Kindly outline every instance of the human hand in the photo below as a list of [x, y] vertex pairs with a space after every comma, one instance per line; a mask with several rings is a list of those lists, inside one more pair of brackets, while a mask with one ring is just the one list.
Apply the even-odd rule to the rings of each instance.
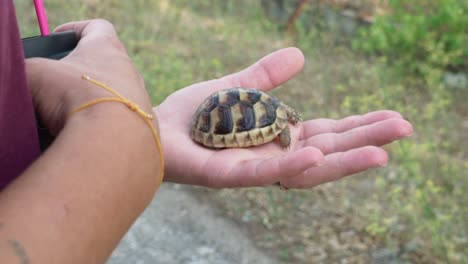
[[138, 104], [143, 110], [149, 113], [151, 109], [151, 104], [145, 88], [143, 80], [128, 56], [126, 50], [119, 40], [113, 27], [109, 22], [102, 20], [88, 20], [90, 21], [73, 22], [58, 27], [55, 31], [74, 30], [79, 38], [79, 42], [76, 48], [66, 57], [59, 61], [40, 58], [26, 59], [26, 66], [28, 81], [33, 98], [35, 107], [43, 123], [53, 135], [57, 135], [64, 126], [68, 116], [72, 110], [82, 104], [98, 98], [114, 96], [108, 92], [88, 82], [82, 80], [82, 75], [86, 74], [106, 84], [131, 101]]
[[308, 120], [290, 127], [291, 133], [291, 144], [289, 150], [282, 149], [279, 144], [272, 142], [255, 148], [213, 150], [201, 146], [190, 139], [189, 132], [193, 114], [204, 99], [215, 91], [232, 87], [254, 87], [264, 91], [269, 91], [290, 79], [302, 69], [305, 58], [297, 48], [287, 48], [267, 56], [243, 71], [217, 79], [192, 85], [176, 92], [154, 109], [159, 121], [166, 165], [165, 180], [174, 182], [201, 185], [218, 188], [227, 187], [265, 186], [280, 182], [285, 188], [309, 188], [325, 182], [334, 181], [348, 175], [376, 167], [385, 166], [388, 158], [386, 152], [379, 147], [412, 134], [412, 126], [399, 113], [392, 111], [378, 111], [359, 116], [348, 117], [341, 120], [321, 119]]

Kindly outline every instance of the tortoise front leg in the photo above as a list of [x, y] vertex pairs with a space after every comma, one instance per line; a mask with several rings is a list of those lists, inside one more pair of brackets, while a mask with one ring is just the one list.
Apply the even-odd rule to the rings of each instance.
[[289, 148], [291, 140], [289, 127], [286, 127], [279, 135], [280, 144], [282, 148]]
[[300, 114], [295, 110], [291, 107], [287, 105], [283, 104], [284, 108], [285, 107], [288, 119], [288, 121], [292, 123], [294, 125], [303, 120]]

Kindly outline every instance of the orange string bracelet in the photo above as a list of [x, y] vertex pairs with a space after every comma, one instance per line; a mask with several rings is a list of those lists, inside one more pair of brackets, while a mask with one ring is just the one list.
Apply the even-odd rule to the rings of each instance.
[[159, 139], [158, 134], [155, 128], [152, 123], [153, 115], [149, 114], [144, 111], [137, 105], [124, 97], [106, 85], [98, 81], [93, 79], [87, 75], [83, 75], [81, 78], [92, 83], [108, 91], [117, 97], [107, 97], [94, 100], [84, 104], [78, 107], [72, 111], [70, 115], [80, 111], [86, 108], [102, 102], [120, 102], [124, 104], [131, 110], [135, 112], [140, 116], [141, 116], [151, 129], [154, 138], [160, 155], [161, 171], [161, 180], [158, 184], [158, 188], [161, 183], [163, 179], [164, 175], [164, 159], [162, 146]]

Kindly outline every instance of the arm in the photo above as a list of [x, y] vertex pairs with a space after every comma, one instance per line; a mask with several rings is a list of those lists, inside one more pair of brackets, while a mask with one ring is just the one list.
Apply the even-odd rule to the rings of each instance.
[[[107, 79], [112, 88], [123, 87], [118, 90], [146, 109], [152, 109], [142, 84], [124, 52], [118, 45], [111, 46], [108, 39], [100, 39], [103, 33], [117, 44], [112, 27], [102, 20], [89, 23], [73, 24], [82, 38], [75, 54], [60, 62], [44, 60], [29, 61], [27, 65], [28, 75], [36, 105], [47, 126], [57, 131], [57, 138], [53, 145], [16, 180], [0, 194], [0, 263], [103, 263], [107, 258], [130, 226], [151, 200], [161, 178], [158, 151], [149, 127], [140, 117], [120, 103], [112, 102], [102, 103], [78, 112], [66, 119], [68, 113], [77, 106], [94, 99], [111, 95], [99, 88], [80, 79], [82, 73], [94, 74], [101, 79]], [[86, 59], [95, 51], [96, 60], [114, 61], [106, 68], [99, 68], [100, 64]], [[63, 91], [74, 91], [70, 95]], [[94, 70], [89, 73], [90, 66]]]
[[[0, 194], [0, 212], [1, 226], [0, 263], [15, 263], [24, 258], [30, 259], [31, 263], [103, 263], [136, 218], [150, 202], [159, 181], [159, 167], [156, 145], [149, 128], [139, 117], [122, 105], [111, 103], [104, 103], [78, 113], [70, 119], [51, 148], [38, 160], [15, 182]], [[23, 253], [19, 254], [18, 248], [22, 248]]]

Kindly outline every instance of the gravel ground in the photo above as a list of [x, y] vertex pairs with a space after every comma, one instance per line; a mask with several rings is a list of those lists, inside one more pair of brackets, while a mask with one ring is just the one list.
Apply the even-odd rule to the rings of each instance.
[[157, 193], [152, 203], [136, 222], [109, 259], [108, 264], [125, 264], [129, 263], [142, 264], [157, 264], [161, 263], [168, 264], [176, 263], [181, 264], [226, 264], [237, 263], [273, 264], [277, 262], [257, 249], [249, 239], [233, 222], [225, 218], [210, 205], [202, 203], [194, 197], [190, 190], [190, 187], [173, 184], [164, 184]]

